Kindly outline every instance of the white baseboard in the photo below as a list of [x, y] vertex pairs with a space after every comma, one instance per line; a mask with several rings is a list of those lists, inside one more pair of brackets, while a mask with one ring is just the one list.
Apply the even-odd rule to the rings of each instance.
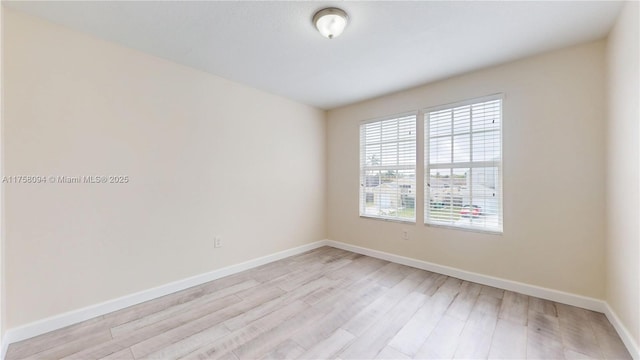
[[419, 260], [372, 249], [357, 246], [332, 240], [327, 240], [326, 245], [372, 257], [378, 258], [396, 263], [442, 274], [477, 283], [499, 288], [578, 307], [604, 313], [615, 328], [630, 354], [635, 360], [640, 360], [640, 348], [627, 329], [606, 301], [528, 284], [481, 274]]
[[519, 282], [476, 273], [433, 263], [384, 252], [331, 240], [327, 240], [327, 245], [349, 251], [401, 264], [450, 276], [464, 280], [499, 288], [566, 304], [600, 312], [604, 312], [604, 303], [602, 300], [569, 293]]
[[605, 308], [604, 313], [615, 329], [631, 355], [633, 359], [640, 360], [640, 347], [628, 330], [621, 321], [620, 319], [610, 306], [609, 304], [605, 302]]
[[262, 265], [324, 246], [329, 246], [373, 257], [478, 283], [587, 309], [604, 313], [615, 328], [634, 359], [640, 360], [638, 345], [612, 309], [605, 301], [542, 287], [476, 273], [380, 251], [331, 240], [321, 240], [315, 242], [209, 272], [129, 295], [48, 318], [8, 330], [1, 340], [0, 347], [0, 359], [4, 359], [8, 346], [12, 343], [20, 341], [134, 305], [198, 285]]
[[54, 316], [8, 330], [2, 340], [2, 351], [0, 359], [4, 359], [9, 344], [27, 339], [99, 316], [150, 300], [173, 293], [211, 281], [279, 260], [327, 245], [326, 239], [296, 247], [227, 267], [173, 282], [164, 285], [100, 303]]

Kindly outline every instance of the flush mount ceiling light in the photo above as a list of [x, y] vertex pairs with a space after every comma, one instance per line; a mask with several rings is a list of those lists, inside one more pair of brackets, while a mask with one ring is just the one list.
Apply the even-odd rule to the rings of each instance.
[[322, 35], [330, 39], [337, 37], [343, 32], [348, 22], [348, 16], [346, 12], [338, 8], [326, 8], [317, 12], [313, 17], [313, 23]]

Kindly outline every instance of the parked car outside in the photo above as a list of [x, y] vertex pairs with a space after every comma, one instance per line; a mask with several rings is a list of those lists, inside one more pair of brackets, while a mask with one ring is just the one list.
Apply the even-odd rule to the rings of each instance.
[[461, 217], [469, 218], [470, 217], [476, 218], [483, 214], [480, 206], [474, 205], [465, 205], [461, 208], [460, 213]]

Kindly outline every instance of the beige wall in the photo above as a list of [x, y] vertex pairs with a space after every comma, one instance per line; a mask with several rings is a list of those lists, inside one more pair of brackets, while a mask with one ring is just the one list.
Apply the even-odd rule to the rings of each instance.
[[606, 241], [607, 277], [606, 300], [630, 332], [636, 343], [640, 345], [640, 168], [640, 73], [639, 2], [630, 2], [625, 5], [616, 24], [609, 37], [607, 48], [608, 92], [607, 161], [607, 226]]
[[[6, 175], [129, 175], [129, 184], [72, 184], [6, 185], [7, 328], [13, 328], [26, 323], [300, 245], [325, 238], [326, 112], [97, 39], [5, 9], [5, 123]], [[213, 249], [213, 235], [223, 236], [223, 248]]]
[[[4, 185], [0, 183], [0, 358], [2, 355], [3, 344], [5, 329], [5, 288], [4, 253], [5, 236], [4, 215]], [[4, 48], [3, 46], [4, 22], [4, 6], [0, 5], [0, 180], [4, 173], [4, 161], [3, 157], [4, 153], [3, 149], [4, 145], [4, 131], [3, 127], [4, 121], [3, 113], [4, 107], [3, 105], [4, 101], [3, 96], [1, 96], [4, 86], [3, 67], [4, 69], [2, 52]]]
[[[604, 298], [604, 149], [605, 112], [604, 41], [598, 41], [467, 74], [384, 97], [333, 110], [328, 113], [328, 235], [330, 239], [349, 243], [483, 274], [597, 298]], [[422, 220], [422, 210], [418, 211], [418, 224], [406, 224], [360, 218], [358, 214], [359, 161], [358, 126], [360, 121], [501, 92], [504, 93], [504, 235], [496, 235], [424, 226]], [[401, 240], [401, 228], [410, 232], [410, 241]]]
[[[0, 331], [47, 317], [327, 237], [336, 240], [489, 275], [598, 298], [606, 298], [638, 342], [640, 322], [638, 312], [640, 274], [638, 172], [639, 164], [638, 93], [638, 3], [628, 5], [609, 39], [474, 72], [399, 93], [330, 111], [325, 124], [325, 112], [4, 9], [4, 119], [5, 175], [129, 175], [131, 182], [123, 185], [55, 184], [6, 185], [6, 279], [1, 297]], [[423, 226], [419, 208], [417, 225], [363, 219], [358, 216], [358, 125], [360, 121], [499, 92], [504, 93], [504, 235], [494, 235]], [[223, 237], [223, 248], [214, 249], [212, 238], [216, 234]], [[401, 229], [409, 230], [410, 240], [400, 240]], [[607, 94], [610, 122], [605, 122]], [[605, 68], [610, 78], [607, 92]]]

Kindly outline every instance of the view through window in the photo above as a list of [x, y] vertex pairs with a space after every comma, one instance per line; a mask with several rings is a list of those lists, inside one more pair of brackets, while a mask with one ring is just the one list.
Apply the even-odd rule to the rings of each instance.
[[365, 123], [360, 126], [360, 216], [409, 221], [415, 221], [416, 181], [416, 120], [417, 116], [413, 114], [384, 120]]
[[495, 96], [472, 102], [462, 103], [426, 111], [424, 115], [425, 127], [425, 223], [502, 232], [502, 173], [501, 168], [502, 158], [501, 139], [502, 97]]

